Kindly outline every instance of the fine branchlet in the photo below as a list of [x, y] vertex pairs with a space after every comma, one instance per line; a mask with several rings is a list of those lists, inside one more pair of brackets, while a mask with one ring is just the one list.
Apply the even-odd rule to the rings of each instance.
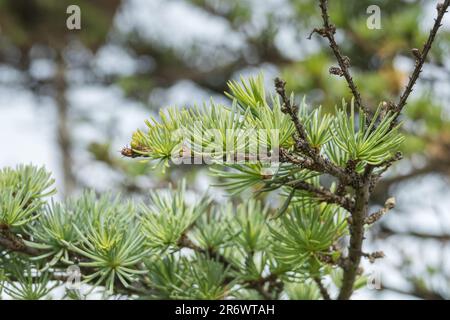
[[328, 0], [321, 0], [319, 5], [321, 12], [323, 23], [322, 28], [317, 28], [313, 30], [309, 37], [311, 39], [312, 34], [316, 33], [323, 37], [327, 39], [335, 57], [340, 67], [330, 67], [330, 73], [342, 77], [344, 77], [347, 82], [348, 86], [351, 91], [355, 101], [355, 105], [358, 109], [362, 109], [367, 115], [370, 119], [370, 114], [368, 109], [364, 105], [362, 101], [360, 92], [351, 75], [350, 70], [350, 58], [342, 54], [340, 48], [335, 39], [336, 28], [330, 21], [328, 10]]
[[394, 107], [393, 111], [399, 116], [405, 106], [410, 95], [418, 79], [434, 41], [439, 29], [442, 25], [442, 21], [446, 12], [448, 11], [450, 4], [450, 0], [445, 0], [442, 2], [438, 3], [436, 7], [437, 13], [437, 17], [435, 18], [433, 26], [430, 31], [427, 40], [421, 50], [414, 48], [411, 50], [416, 59], [414, 68], [409, 78], [409, 80], [403, 92], [400, 97], [398, 103]]

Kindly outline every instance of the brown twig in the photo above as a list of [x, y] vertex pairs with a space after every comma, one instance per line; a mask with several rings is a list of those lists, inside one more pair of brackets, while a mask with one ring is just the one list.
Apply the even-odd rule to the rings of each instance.
[[317, 276], [313, 277], [313, 278], [315, 282], [318, 287], [323, 299], [326, 300], [331, 300], [331, 298], [328, 291], [323, 284], [320, 277]]
[[303, 181], [293, 181], [292, 183], [288, 182], [284, 185], [297, 189], [303, 190], [308, 192], [322, 201], [332, 204], [337, 204], [342, 207], [349, 211], [353, 209], [354, 204], [352, 199], [344, 196], [340, 196], [332, 192], [326, 188], [321, 186], [317, 187], [307, 182]]
[[308, 143], [307, 138], [307, 133], [298, 116], [298, 106], [292, 103], [286, 92], [286, 82], [279, 78], [275, 78], [274, 83], [275, 81], [275, 87], [276, 91], [282, 100], [283, 104], [282, 111], [290, 116], [293, 122], [297, 132], [298, 136], [300, 141], [305, 144], [305, 148], [308, 153], [312, 151]]
[[275, 87], [277, 92], [281, 98], [283, 103], [283, 112], [289, 115], [296, 129], [297, 135], [295, 136], [296, 146], [307, 159], [300, 159], [294, 160], [295, 156], [291, 155], [287, 150], [280, 149], [280, 160], [286, 159], [294, 164], [298, 164], [308, 169], [315, 171], [329, 174], [339, 179], [347, 184], [352, 183], [351, 179], [344, 169], [334, 164], [326, 158], [321, 155], [319, 151], [314, 148], [309, 144], [306, 131], [298, 115], [298, 107], [294, 104], [292, 104], [286, 92], [285, 85], [286, 87], [286, 82], [276, 77], [275, 82]]
[[349, 252], [344, 265], [343, 272], [344, 270], [342, 285], [338, 297], [339, 300], [346, 300], [350, 298], [353, 292], [353, 288], [358, 272], [359, 264], [360, 266], [362, 244], [364, 239], [364, 218], [367, 214], [369, 197], [370, 197], [369, 186], [369, 181], [366, 180], [362, 186], [355, 190], [356, 195], [354, 208], [351, 212], [351, 224], [349, 224], [350, 238], [350, 242], [348, 250]]
[[396, 118], [399, 116], [407, 102], [408, 98], [412, 91], [415, 84], [418, 79], [429, 52], [435, 39], [437, 33], [439, 29], [442, 25], [442, 20], [450, 5], [450, 0], [445, 0], [444, 2], [437, 5], [437, 11], [438, 13], [433, 26], [425, 43], [421, 52], [417, 49], [413, 49], [412, 51], [416, 59], [415, 67], [403, 92], [398, 103], [395, 106]]
[[347, 173], [346, 170], [334, 164], [326, 158], [318, 153], [313, 154], [313, 158], [307, 156], [302, 158], [300, 158], [289, 151], [280, 147], [280, 156], [279, 158], [280, 162], [284, 162], [294, 164], [300, 167], [314, 171], [328, 174], [341, 180], [347, 185], [353, 182], [356, 177], [353, 175]]
[[392, 198], [387, 199], [383, 208], [365, 218], [364, 223], [364, 224], [368, 225], [372, 225], [373, 224], [383, 217], [387, 212], [395, 207], [395, 198], [390, 197]]
[[10, 251], [14, 252], [23, 253], [32, 256], [36, 256], [40, 254], [40, 251], [34, 248], [29, 247], [23, 242], [22, 238], [19, 237], [10, 231], [6, 229], [0, 229], [0, 247], [2, 247]]
[[[351, 224], [349, 225], [350, 237], [349, 253], [344, 268], [344, 272], [342, 286], [337, 299], [348, 299], [351, 297], [361, 258], [362, 253], [361, 249], [364, 238], [364, 224], [380, 218], [384, 211], [380, 214], [376, 214], [367, 220], [365, 219], [368, 209], [368, 201], [379, 176], [372, 174], [376, 167], [367, 165], [362, 176], [361, 184], [355, 190], [355, 204], [354, 209], [351, 213]], [[438, 16], [435, 20], [435, 24], [430, 32], [430, 35], [421, 53], [416, 52], [415, 56], [420, 58], [416, 61], [416, 66], [408, 84], [397, 105], [395, 111], [398, 117], [406, 103], [414, 85], [418, 78], [427, 55], [430, 49], [441, 23], [443, 17], [450, 4], [450, 0], [445, 0], [445, 2], [438, 5]], [[320, 5], [324, 21], [325, 29], [316, 31], [330, 40], [330, 47], [335, 47], [332, 40], [333, 28], [327, 27], [329, 26], [326, 0], [320, 0]], [[385, 167], [389, 167], [393, 161], [385, 163]], [[339, 55], [335, 53], [339, 61]], [[398, 156], [393, 158], [400, 158]]]
[[350, 67], [350, 59], [342, 54], [334, 36], [336, 32], [336, 27], [331, 24], [328, 12], [328, 0], [320, 0], [319, 6], [321, 10], [321, 13], [323, 21], [323, 27], [319, 29], [315, 28], [310, 35], [309, 38], [311, 38], [312, 34], [317, 33], [328, 40], [329, 45], [333, 52], [339, 65], [339, 68], [333, 66], [330, 70], [331, 73], [345, 78], [354, 98], [355, 105], [358, 109], [361, 108], [367, 116], [368, 119], [370, 119], [370, 113], [364, 105], [363, 105], [360, 93], [352, 77], [349, 69]]
[[368, 253], [362, 253], [362, 256], [366, 258], [371, 262], [369, 263], [374, 263], [377, 259], [381, 259], [385, 257], [385, 255], [383, 251], [374, 251], [376, 252]]

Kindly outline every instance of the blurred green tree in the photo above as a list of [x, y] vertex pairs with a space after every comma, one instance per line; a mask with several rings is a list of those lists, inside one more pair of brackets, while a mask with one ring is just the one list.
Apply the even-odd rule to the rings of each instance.
[[[69, 195], [76, 189], [77, 178], [74, 174], [72, 148], [73, 142], [71, 130], [70, 107], [67, 100], [67, 89], [70, 84], [67, 78], [67, 69], [74, 66], [76, 62], [67, 55], [70, 45], [79, 42], [84, 47], [94, 53], [106, 42], [116, 10], [120, 4], [120, 0], [104, 1], [106, 0], [84, 1], [75, 1], [82, 9], [82, 28], [78, 30], [70, 30], [66, 27], [67, 9], [74, 1], [47, 0], [37, 1], [20, 0], [14, 1], [0, 0], [0, 28], [1, 32], [0, 45], [0, 61], [21, 71], [24, 76], [22, 85], [29, 88], [39, 95], [49, 95], [54, 98], [57, 109], [57, 131], [58, 143], [62, 161], [62, 169], [64, 176], [65, 193]], [[37, 59], [46, 59], [52, 61], [55, 66], [53, 76], [46, 79], [35, 78], [30, 71], [32, 63]], [[89, 68], [89, 61], [78, 61], [81, 68]]]

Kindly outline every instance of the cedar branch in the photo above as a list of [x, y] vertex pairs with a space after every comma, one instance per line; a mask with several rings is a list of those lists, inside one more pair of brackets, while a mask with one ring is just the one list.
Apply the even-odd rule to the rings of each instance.
[[370, 113], [364, 105], [363, 105], [360, 92], [351, 75], [350, 70], [350, 59], [342, 54], [334, 36], [336, 32], [336, 28], [330, 21], [328, 10], [328, 0], [320, 0], [319, 6], [321, 10], [321, 12], [323, 23], [323, 27], [319, 29], [315, 28], [310, 35], [309, 39], [311, 38], [312, 34], [317, 33], [328, 40], [329, 45], [333, 52], [339, 65], [340, 70], [338, 72], [336, 67], [332, 67], [330, 71], [332, 74], [336, 74], [345, 78], [349, 88], [354, 98], [355, 105], [358, 109], [362, 109], [366, 115], [369, 120], [371, 117]]

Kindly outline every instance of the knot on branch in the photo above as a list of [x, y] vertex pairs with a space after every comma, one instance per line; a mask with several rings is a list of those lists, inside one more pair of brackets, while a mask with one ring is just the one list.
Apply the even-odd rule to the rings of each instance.
[[334, 66], [329, 68], [329, 73], [333, 75], [336, 75], [341, 77], [344, 76], [344, 72], [338, 67], [334, 67]]
[[368, 254], [370, 253], [363, 253], [362, 256], [368, 259], [370, 263], [374, 263], [377, 259], [381, 259], [385, 257], [385, 255], [383, 251], [375, 251], [375, 252]]
[[391, 101], [382, 101], [381, 105], [380, 120], [384, 119], [386, 116], [390, 111], [395, 112], [396, 108], [396, 104]]
[[411, 51], [414, 56], [416, 60], [416, 63], [422, 59], [422, 54], [419, 49], [415, 48], [411, 49]]
[[309, 35], [307, 39], [309, 40], [311, 39], [313, 34], [316, 33], [323, 37], [326, 37], [326, 32], [324, 28], [314, 28]]
[[322, 37], [329, 38], [333, 36], [336, 32], [336, 28], [334, 25], [330, 25], [323, 28], [314, 28], [309, 35], [307, 39], [309, 40], [311, 39], [313, 34], [316, 33], [320, 35]]
[[342, 59], [343, 57], [343, 62], [344, 64], [347, 68], [350, 67], [351, 60], [350, 59], [348, 56], [343, 56]]
[[317, 256], [318, 260], [323, 263], [325, 264], [334, 265], [337, 263], [336, 261], [331, 255], [318, 253]]

